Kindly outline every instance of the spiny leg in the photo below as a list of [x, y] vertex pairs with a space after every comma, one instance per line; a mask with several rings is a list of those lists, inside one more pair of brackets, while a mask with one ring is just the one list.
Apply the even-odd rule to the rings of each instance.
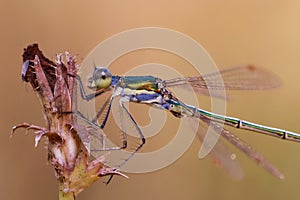
[[108, 104], [108, 108], [107, 110], [104, 118], [102, 122], [100, 127], [103, 129], [105, 126], [109, 116], [111, 108], [112, 102], [113, 104], [114, 96], [110, 96], [112, 97], [110, 99], [108, 103], [108, 100], [106, 101], [105, 102], [101, 109], [100, 110], [93, 119], [93, 120], [91, 121], [95, 123], [101, 115], [105, 109], [105, 108]]
[[[125, 112], [125, 113], [129, 118], [129, 119], [133, 125], [136, 129], [140, 137], [141, 141], [141, 142], [137, 148], [132, 152], [130, 156], [123, 161], [123, 163], [122, 163], [117, 167], [119, 168], [123, 166], [127, 161], [133, 157], [135, 153], [136, 153], [141, 149], [144, 144], [145, 144], [146, 140], [142, 132], [137, 124], [128, 110], [125, 106], [123, 102], [122, 101], [121, 99], [120, 103], [121, 107]], [[124, 135], [126, 135], [126, 132], [123, 132]]]
[[[99, 110], [96, 115], [91, 121], [94, 123], [96, 123], [99, 118], [103, 113], [105, 110], [105, 109], [109, 103], [111, 103], [109, 99], [106, 99], [106, 100], [102, 106]], [[109, 107], [107, 111], [106, 112], [107, 114], [106, 115], [104, 119], [106, 118], [107, 115], [108, 117], [108, 114], [110, 110], [110, 104]], [[102, 129], [103, 128], [105, 127], [101, 125]], [[102, 123], [103, 125], [103, 122]]]
[[[127, 140], [126, 135], [123, 134], [122, 143], [124, 145], [120, 146], [117, 146], [108, 148], [96, 149], [90, 151], [92, 151], [96, 152], [97, 151], [103, 151], [118, 150], [125, 149], [127, 146]], [[84, 116], [80, 111], [76, 111], [75, 115], [84, 121], [92, 126], [94, 126], [102, 130], [103, 129], [102, 126], [94, 122], [93, 122]], [[93, 132], [92, 134], [94, 137], [99, 139], [99, 136], [94, 134]], [[101, 142], [103, 142], [102, 145], [104, 148], [104, 141]]]
[[[126, 100], [124, 101], [121, 97], [120, 102], [120, 106], [123, 110], [129, 119], [130, 121], [136, 129], [137, 130], [141, 140], [141, 144], [131, 153], [129, 157], [128, 157], [119, 165], [114, 169], [117, 170], [120, 168], [129, 160], [141, 149], [144, 144], [145, 144], [146, 140], [142, 132], [137, 124], [130, 113], [126, 107], [125, 108], [124, 102], [126, 102]], [[126, 132], [124, 122], [122, 118], [123, 118], [122, 110], [120, 110], [121, 114], [121, 123], [122, 127], [123, 137], [126, 137]], [[113, 175], [111, 175], [109, 179], [104, 183], [108, 184], [110, 183], [113, 177]], [[127, 146], [127, 143], [126, 144]]]
[[[102, 130], [104, 127], [108, 118], [110, 111], [111, 105], [114, 99], [113, 95], [110, 99], [109, 101], [108, 98], [97, 113], [97, 115], [91, 120], [89, 119], [83, 114], [79, 111], [74, 112], [74, 115], [78, 117], [90, 125]], [[126, 147], [126, 145], [118, 146], [107, 148], [105, 146], [104, 141], [102, 138], [102, 149], [92, 150], [90, 151], [105, 151], [116, 150], [125, 149]], [[107, 111], [106, 111], [104, 119], [100, 126], [97, 122], [97, 119], [101, 116], [106, 109], [106, 107], [108, 107]], [[101, 140], [99, 136], [94, 133], [92, 133], [93, 136], [99, 140]], [[127, 140], [126, 137], [123, 137], [122, 144], [127, 143]], [[83, 89], [82, 91], [84, 91]], [[124, 142], [125, 140], [126, 142]]]

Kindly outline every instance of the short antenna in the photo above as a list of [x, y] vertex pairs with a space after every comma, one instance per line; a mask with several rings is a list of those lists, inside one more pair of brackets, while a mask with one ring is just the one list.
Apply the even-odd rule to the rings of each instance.
[[96, 63], [94, 58], [93, 63], [94, 69], [96, 69]]

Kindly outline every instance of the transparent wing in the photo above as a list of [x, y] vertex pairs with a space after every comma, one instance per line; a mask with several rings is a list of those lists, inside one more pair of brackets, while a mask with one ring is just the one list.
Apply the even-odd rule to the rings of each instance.
[[[202, 142], [202, 148], [212, 149], [211, 150], [208, 155], [211, 157], [215, 165], [223, 170], [230, 176], [238, 180], [242, 179], [243, 177], [243, 171], [238, 161], [238, 159], [236, 159], [236, 155], [232, 152], [229, 149], [223, 141], [219, 139], [213, 148], [210, 148], [210, 144], [204, 141], [205, 136], [207, 132], [208, 125], [204, 122], [203, 121], [195, 120], [200, 125], [197, 131], [197, 135], [198, 139]], [[218, 133], [214, 133], [210, 132], [209, 134], [216, 134]]]
[[252, 66], [243, 66], [241, 67], [236, 67], [227, 69], [201, 76], [191, 77], [186, 77], [171, 79], [165, 81], [166, 87], [182, 86], [187, 85], [192, 86], [195, 91], [205, 95], [209, 95], [208, 91], [209, 89], [220, 90], [226, 89], [229, 90], [263, 90], [278, 87], [280, 83], [279, 79], [273, 74], [262, 69]]
[[204, 117], [201, 117], [201, 120], [210, 125], [217, 133], [221, 133], [221, 136], [226, 140], [233, 145], [242, 152], [249, 158], [255, 162], [273, 175], [283, 180], [284, 176], [275, 166], [274, 166], [267, 160], [258, 152], [248, 144], [227, 130], [221, 127], [219, 124], [215, 123]]
[[94, 149], [105, 151], [106, 149], [105, 141], [106, 137], [103, 131], [98, 124], [94, 123], [83, 115], [81, 112], [77, 111], [74, 115], [76, 122], [73, 126], [77, 131], [80, 138], [88, 152], [90, 154], [96, 157], [103, 155], [104, 154], [93, 154]]

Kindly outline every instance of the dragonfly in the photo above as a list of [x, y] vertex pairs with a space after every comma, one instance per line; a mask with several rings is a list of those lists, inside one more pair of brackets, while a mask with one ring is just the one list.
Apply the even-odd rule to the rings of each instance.
[[[184, 103], [173, 94], [171, 88], [179, 86], [191, 86], [195, 91], [205, 95], [209, 95], [208, 90], [265, 90], [281, 85], [276, 76], [262, 69], [252, 66], [240, 66], [226, 69], [200, 76], [188, 77], [181, 77], [168, 80], [164, 80], [153, 76], [124, 76], [112, 75], [107, 67], [94, 67], [94, 71], [87, 81], [87, 87], [94, 91], [88, 94], [79, 75], [75, 76], [78, 80], [81, 96], [84, 100], [89, 101], [105, 93], [110, 92], [110, 96], [104, 103], [102, 107], [92, 120], [86, 118], [83, 114], [78, 111], [77, 115], [84, 119], [89, 123], [96, 126], [102, 130], [105, 126], [114, 100], [118, 97], [120, 109], [122, 110], [123, 116], [127, 118], [134, 127], [141, 141], [128, 158], [123, 161], [118, 167], [123, 165], [143, 147], [146, 141], [145, 136], [134, 118], [124, 104], [130, 102], [149, 105], [162, 110], [167, 111], [177, 118], [187, 117], [200, 120], [203, 123], [212, 127], [215, 132], [220, 134], [222, 138], [230, 143], [263, 168], [282, 180], [285, 176], [275, 167], [270, 163], [259, 153], [247, 143], [220, 125], [223, 124], [239, 129], [243, 129], [275, 137], [286, 140], [300, 142], [300, 134], [282, 129], [267, 126], [228, 116], [218, 114]], [[218, 142], [215, 148], [211, 150], [210, 154], [217, 162], [230, 168], [233, 164], [226, 164], [222, 154], [226, 154], [231, 158], [233, 154], [224, 150], [221, 143]], [[109, 150], [127, 149], [127, 132], [123, 129], [122, 140], [122, 145], [110, 148]], [[100, 116], [105, 116], [100, 124], [97, 121]], [[199, 139], [203, 141], [203, 135], [198, 135]], [[223, 82], [218, 81], [220, 74]]]

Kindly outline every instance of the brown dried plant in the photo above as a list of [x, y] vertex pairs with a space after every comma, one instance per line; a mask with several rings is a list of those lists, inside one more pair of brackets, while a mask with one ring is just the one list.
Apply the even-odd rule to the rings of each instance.
[[58, 54], [55, 62], [47, 59], [39, 49], [37, 44], [33, 44], [24, 49], [23, 57], [22, 78], [24, 82], [29, 82], [40, 99], [44, 110], [44, 114], [46, 121], [46, 127], [38, 126], [26, 123], [19, 124], [13, 127], [12, 134], [16, 129], [23, 128], [27, 131], [32, 130], [35, 132], [35, 146], [37, 146], [43, 136], [47, 139], [48, 158], [55, 170], [56, 177], [59, 183], [59, 199], [74, 199], [82, 191], [103, 176], [110, 175], [124, 175], [117, 171], [104, 165], [103, 163], [105, 156], [90, 159], [88, 145], [90, 132], [94, 130], [81, 124], [76, 124], [76, 118], [73, 114], [76, 109], [76, 76], [77, 74], [75, 57], [71, 56], [67, 51], [65, 54], [66, 65], [64, 63], [62, 54]]

